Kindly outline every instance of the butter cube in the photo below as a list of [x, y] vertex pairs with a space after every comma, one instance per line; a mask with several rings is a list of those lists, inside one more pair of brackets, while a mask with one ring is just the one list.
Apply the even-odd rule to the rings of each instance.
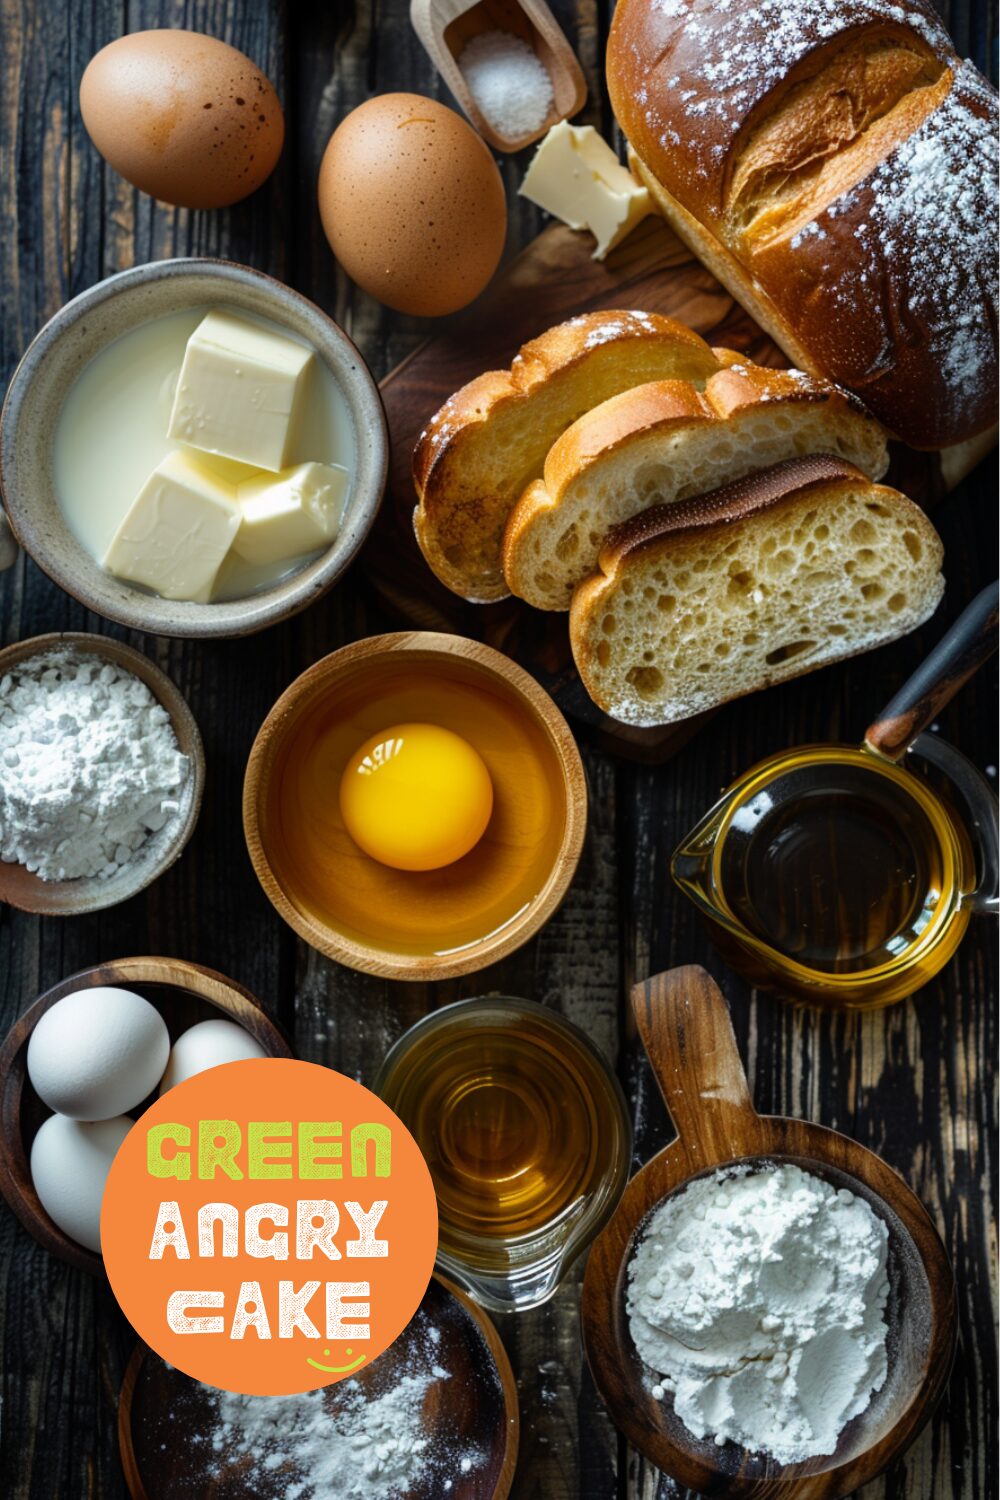
[[563, 121], [552, 127], [539, 145], [518, 192], [575, 230], [587, 229], [598, 239], [593, 258], [602, 261], [609, 250], [621, 242], [654, 208], [648, 189], [636, 182], [606, 142], [591, 126], [575, 127]]
[[172, 451], [154, 469], [119, 526], [103, 560], [103, 565], [118, 578], [145, 586], [165, 598], [208, 602], [219, 566], [228, 553], [241, 522], [235, 487], [199, 463], [196, 456], [182, 451]]
[[187, 342], [167, 435], [204, 451], [276, 473], [289, 463], [299, 400], [314, 353], [308, 347], [230, 313], [217, 311], [207, 314]]
[[260, 474], [239, 484], [237, 492], [241, 514], [240, 527], [233, 545], [235, 553], [250, 563], [263, 564], [276, 563], [327, 547], [336, 535], [342, 519], [348, 488], [348, 472], [341, 467], [308, 462], [288, 469], [277, 475]]

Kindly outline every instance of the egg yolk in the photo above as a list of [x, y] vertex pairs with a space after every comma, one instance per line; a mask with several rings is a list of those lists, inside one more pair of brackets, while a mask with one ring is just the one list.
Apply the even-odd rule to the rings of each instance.
[[426, 723], [400, 723], [373, 736], [358, 748], [347, 764], [340, 784], [340, 808], [348, 833], [369, 856], [398, 870], [435, 870], [461, 858], [478, 843], [491, 819], [494, 789], [487, 768], [474, 747], [452, 731]]

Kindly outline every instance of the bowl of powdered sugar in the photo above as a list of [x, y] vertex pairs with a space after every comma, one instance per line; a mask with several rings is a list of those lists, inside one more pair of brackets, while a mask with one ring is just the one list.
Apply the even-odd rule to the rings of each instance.
[[204, 756], [197, 726], [183, 697], [162, 671], [140, 653], [112, 639], [88, 634], [40, 636], [0, 650], [0, 900], [21, 909], [47, 915], [78, 914], [119, 904], [150, 884], [179, 856], [194, 828], [200, 807], [204, 778]]
[[610, 1223], [591, 1249], [581, 1308], [588, 1361], [611, 1415], [637, 1449], [679, 1483], [701, 1493], [756, 1499], [838, 1500], [877, 1475], [912, 1442], [930, 1416], [948, 1378], [955, 1346], [954, 1282], [947, 1255], [926, 1211], [907, 1184], [879, 1157], [842, 1133], [792, 1118], [760, 1115], [754, 1109], [724, 997], [704, 970], [690, 965], [636, 986], [632, 998], [637, 1026], [679, 1136], [633, 1176]]

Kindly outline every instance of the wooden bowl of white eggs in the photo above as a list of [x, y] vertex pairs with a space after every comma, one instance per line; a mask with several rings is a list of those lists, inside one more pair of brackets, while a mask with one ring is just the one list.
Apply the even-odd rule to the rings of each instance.
[[216, 972], [185, 961], [160, 957], [119, 959], [75, 973], [43, 993], [14, 1025], [0, 1049], [0, 1192], [27, 1230], [49, 1251], [71, 1265], [97, 1275], [104, 1271], [99, 1246], [99, 1217], [104, 1184], [115, 1153], [135, 1119], [159, 1092], [206, 1068], [247, 1057], [291, 1057], [285, 1037], [247, 990]]

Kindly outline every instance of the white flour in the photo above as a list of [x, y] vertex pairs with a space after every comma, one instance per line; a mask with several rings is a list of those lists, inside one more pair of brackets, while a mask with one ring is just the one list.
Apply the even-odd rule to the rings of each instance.
[[168, 713], [134, 674], [66, 647], [29, 658], [0, 680], [0, 860], [22, 864], [45, 880], [112, 875], [136, 854], [151, 832], [161, 829], [178, 806], [178, 798], [190, 772], [188, 760], [179, 750]]
[[345, 1381], [335, 1416], [325, 1410], [323, 1390], [285, 1397], [249, 1398], [223, 1391], [218, 1394], [220, 1426], [213, 1439], [213, 1450], [230, 1458], [249, 1456], [254, 1477], [288, 1469], [296, 1477], [284, 1481], [283, 1500], [306, 1500], [312, 1496], [338, 1495], [339, 1500], [385, 1500], [407, 1492], [423, 1471], [428, 1443], [421, 1417], [423, 1398], [435, 1378], [433, 1374], [407, 1375], [378, 1398], [366, 1402], [361, 1384], [356, 1380]]
[[675, 1413], [695, 1436], [767, 1453], [785, 1464], [832, 1453], [844, 1425], [864, 1409], [886, 1378], [887, 1228], [862, 1199], [794, 1166], [782, 1165], [752, 1173], [716, 1174], [669, 1198], [655, 1211], [629, 1266], [628, 1310], [632, 1335], [642, 1359], [660, 1378], [653, 1395], [672, 1394]]
[[[247, 1397], [203, 1386], [218, 1414], [210, 1440], [213, 1482], [232, 1471], [249, 1493], [289, 1500], [399, 1500], [433, 1479], [433, 1493], [449, 1494], [463, 1477], [482, 1466], [485, 1457], [452, 1426], [447, 1392], [431, 1389], [453, 1378], [439, 1363], [441, 1331], [421, 1309], [401, 1338], [394, 1364], [390, 1355], [361, 1374], [329, 1388], [283, 1397]], [[425, 1407], [434, 1413], [425, 1423]]]

